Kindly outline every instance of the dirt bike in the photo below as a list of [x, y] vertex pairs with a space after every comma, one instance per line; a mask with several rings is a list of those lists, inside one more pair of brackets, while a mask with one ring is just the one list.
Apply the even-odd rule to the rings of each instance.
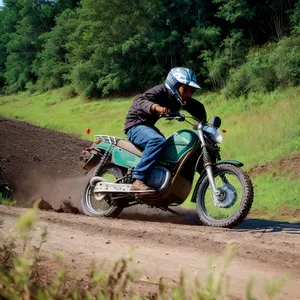
[[[95, 168], [94, 175], [86, 185], [81, 203], [81, 208], [84, 214], [94, 216], [117, 217], [124, 208], [138, 204], [143, 204], [168, 211], [175, 212], [169, 207], [181, 205], [188, 197], [193, 188], [191, 201], [196, 203], [196, 210], [201, 223], [208, 226], [232, 228], [242, 222], [250, 211], [254, 196], [252, 184], [249, 176], [240, 168], [244, 165], [236, 160], [221, 160], [219, 145], [223, 139], [223, 133], [220, 129], [221, 119], [215, 116], [210, 123], [203, 123], [190, 116], [197, 124], [191, 122], [182, 113], [171, 113], [159, 116], [171, 120], [184, 121], [194, 126], [195, 129], [182, 129], [168, 137], [166, 147], [147, 179], [146, 184], [156, 190], [151, 192], [145, 192], [129, 191], [133, 181], [132, 172], [139, 162], [142, 154], [141, 150], [129, 142], [121, 138], [105, 135], [95, 135], [94, 143], [83, 151], [81, 158], [85, 163], [83, 168], [88, 171]], [[195, 186], [193, 187], [194, 178], [197, 171], [200, 176]]]

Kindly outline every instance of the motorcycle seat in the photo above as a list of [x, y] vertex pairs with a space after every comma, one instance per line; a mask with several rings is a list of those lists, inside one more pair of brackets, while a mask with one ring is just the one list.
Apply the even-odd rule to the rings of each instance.
[[142, 156], [142, 151], [134, 145], [131, 143], [122, 139], [121, 139], [117, 141], [117, 147], [121, 148], [136, 155], [140, 157]]

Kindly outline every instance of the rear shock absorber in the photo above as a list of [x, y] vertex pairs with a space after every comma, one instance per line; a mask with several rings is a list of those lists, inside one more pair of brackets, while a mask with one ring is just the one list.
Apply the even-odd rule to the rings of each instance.
[[96, 166], [95, 174], [99, 174], [98, 173], [102, 167], [107, 161], [110, 153], [109, 151], [105, 151], [102, 155], [102, 156], [99, 163], [97, 167]]

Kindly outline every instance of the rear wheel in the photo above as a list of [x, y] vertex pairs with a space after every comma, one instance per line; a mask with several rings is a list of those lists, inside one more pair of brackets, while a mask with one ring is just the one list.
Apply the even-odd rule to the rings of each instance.
[[236, 226], [246, 217], [250, 210], [253, 200], [253, 189], [251, 181], [247, 174], [242, 171], [241, 169], [236, 166], [227, 164], [216, 165], [213, 172], [216, 187], [219, 192], [218, 200], [213, 200], [211, 189], [207, 175], [200, 184], [197, 194], [196, 202], [197, 206], [197, 212], [200, 220], [204, 225], [218, 227], [226, 227], [230, 228]]
[[[96, 200], [93, 193], [93, 188], [88, 181], [85, 188], [83, 197], [81, 201], [81, 208], [84, 214], [92, 216], [115, 217], [119, 216], [123, 209], [122, 203], [116, 199], [111, 195], [107, 194], [103, 194], [100, 200]], [[99, 176], [103, 178], [109, 182], [115, 182], [119, 179], [123, 177], [123, 173], [121, 169], [113, 165], [105, 165], [99, 170], [101, 171], [96, 172], [95, 176]]]

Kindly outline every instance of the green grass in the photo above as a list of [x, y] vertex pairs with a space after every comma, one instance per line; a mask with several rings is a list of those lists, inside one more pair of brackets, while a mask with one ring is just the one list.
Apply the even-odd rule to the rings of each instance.
[[285, 174], [281, 174], [270, 172], [271, 173], [256, 176], [253, 180], [253, 184], [255, 189], [255, 200], [253, 208], [253, 215], [258, 214], [258, 215], [263, 214], [270, 218], [274, 219], [278, 219], [291, 220], [300, 222], [299, 197], [300, 193], [300, 189], [299, 178], [291, 176], [291, 177]]
[[0, 204], [5, 205], [15, 205], [16, 203], [15, 201], [7, 198], [2, 197], [1, 193], [0, 196]]
[[221, 99], [217, 99], [214, 103], [213, 111], [218, 115], [222, 116], [223, 122], [223, 128], [227, 130], [222, 148], [223, 152], [223, 157], [231, 157], [243, 161], [247, 167], [275, 161], [281, 157], [300, 152], [300, 141], [299, 137], [300, 133], [300, 89], [290, 89], [285, 91], [276, 91], [268, 95], [252, 94], [250, 99], [240, 99], [236, 101], [232, 100], [227, 102]]
[[[100, 133], [113, 135], [124, 136], [123, 131], [123, 125], [126, 112], [129, 108], [131, 99], [115, 99], [111, 101], [93, 101], [87, 102], [78, 97], [71, 99], [66, 98], [62, 90], [56, 90], [42, 94], [38, 94], [32, 95], [25, 93], [12, 96], [4, 96], [0, 97], [0, 114], [5, 117], [15, 119], [26, 121], [42, 127], [64, 132], [74, 134], [82, 138], [92, 139], [92, 135]], [[91, 136], [87, 136], [84, 132], [88, 126], [91, 130]]]
[[[289, 156], [300, 152], [300, 88], [290, 88], [283, 91], [279, 90], [267, 95], [256, 93], [251, 95], [247, 98], [233, 99], [226, 99], [223, 95], [214, 93], [197, 93], [195, 97], [205, 105], [210, 119], [215, 115], [219, 115], [223, 119], [221, 128], [227, 130], [221, 148], [222, 158], [235, 159], [241, 161], [245, 164], [244, 170], [249, 170], [252, 166], [268, 163], [276, 163], [282, 157]], [[70, 99], [67, 95], [67, 87], [42, 94], [35, 94], [23, 93], [15, 95], [0, 97], [0, 116], [26, 121], [40, 126], [75, 135], [79, 137], [92, 140], [94, 134], [105, 134], [118, 136], [124, 138], [123, 127], [125, 117], [132, 101], [133, 97], [87, 101], [79, 97]], [[276, 180], [268, 175], [262, 175], [254, 178], [255, 193], [254, 210], [258, 214], [263, 213], [270, 217], [276, 216], [284, 207], [295, 208], [295, 192], [299, 192], [300, 187], [299, 180], [286, 177], [277, 172]], [[167, 136], [180, 129], [189, 125], [181, 122], [160, 120], [157, 124], [161, 131]], [[91, 133], [88, 137], [85, 133], [86, 128], [91, 128]], [[195, 206], [186, 201], [185, 206]]]

